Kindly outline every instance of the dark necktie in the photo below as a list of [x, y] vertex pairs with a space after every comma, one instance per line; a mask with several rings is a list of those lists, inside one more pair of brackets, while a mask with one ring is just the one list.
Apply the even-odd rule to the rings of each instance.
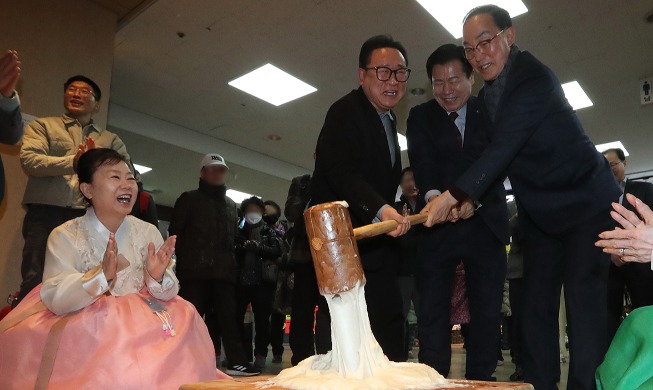
[[458, 117], [459, 116], [457, 112], [450, 112], [448, 116], [449, 120], [451, 121], [454, 126], [456, 130], [456, 136], [458, 146], [462, 151], [463, 147], [463, 141], [462, 136], [458, 127], [455, 123], [455, 121]]
[[386, 135], [391, 161], [392, 166], [396, 165], [395, 164], [395, 146], [393, 130], [392, 123], [389, 113], [384, 113], [381, 118]]

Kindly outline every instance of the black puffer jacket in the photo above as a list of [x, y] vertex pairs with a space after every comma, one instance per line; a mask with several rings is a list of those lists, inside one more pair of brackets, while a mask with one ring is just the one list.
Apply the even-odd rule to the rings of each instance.
[[177, 275], [180, 280], [197, 279], [217, 279], [236, 283], [237, 270], [234, 252], [235, 238], [238, 219], [236, 204], [226, 194], [226, 187], [210, 185], [200, 179], [199, 189], [183, 193], [176, 201], [169, 228], [170, 235], [177, 235], [176, 253], [177, 257]]
[[282, 245], [281, 240], [276, 232], [264, 222], [262, 221], [254, 225], [245, 223], [242, 229], [239, 229], [236, 238], [236, 253], [239, 269], [239, 274], [238, 283], [243, 286], [267, 284], [272, 285], [276, 284], [276, 278], [273, 280], [264, 280], [263, 273], [263, 268], [266, 261], [268, 266], [274, 265], [275, 269], [279, 259], [282, 254]]

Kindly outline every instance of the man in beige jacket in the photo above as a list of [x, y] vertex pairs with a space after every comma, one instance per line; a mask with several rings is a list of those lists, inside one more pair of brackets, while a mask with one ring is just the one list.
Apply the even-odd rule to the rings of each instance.
[[68, 79], [64, 85], [64, 103], [65, 113], [61, 116], [36, 119], [26, 127], [20, 154], [21, 165], [29, 177], [22, 204], [27, 208], [22, 231], [25, 242], [21, 267], [22, 281], [18, 299], [14, 302], [14, 306], [42, 281], [45, 252], [48, 236], [55, 227], [69, 220], [85, 214], [86, 205], [78, 187], [78, 180], [74, 170], [79, 157], [88, 150], [96, 147], [110, 148], [129, 158], [124, 144], [118, 136], [95, 125], [92, 118], [100, 108], [101, 91], [97, 84], [89, 78], [79, 75]]

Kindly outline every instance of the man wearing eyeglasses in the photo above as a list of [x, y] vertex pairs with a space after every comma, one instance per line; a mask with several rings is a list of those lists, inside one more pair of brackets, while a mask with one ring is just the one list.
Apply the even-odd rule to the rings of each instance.
[[[452, 210], [451, 223], [437, 226], [424, 232], [424, 239], [419, 243], [416, 278], [420, 300], [418, 328], [420, 345], [419, 361], [432, 367], [445, 377], [449, 374], [451, 363], [451, 333], [450, 312], [456, 266], [463, 260], [471, 320], [465, 342], [467, 351], [466, 378], [472, 380], [497, 380], [491, 376], [496, 368], [500, 329], [502, 296], [507, 264], [505, 247], [508, 243], [508, 214], [502, 178], [498, 178], [475, 205], [469, 198]], [[426, 64], [427, 74], [432, 85], [434, 99], [412, 108], [407, 121], [408, 152], [418, 186], [422, 191], [419, 199], [421, 207], [455, 182], [479, 157], [488, 144], [489, 129], [476, 98], [470, 96], [474, 80], [473, 69], [465, 57], [462, 45], [447, 44], [441, 46], [430, 55]]]
[[14, 306], [41, 282], [47, 241], [49, 235], [54, 228], [69, 220], [83, 215], [86, 205], [80, 192], [75, 168], [80, 156], [85, 152], [93, 148], [112, 148], [129, 159], [125, 145], [117, 135], [94, 125], [93, 116], [100, 109], [101, 90], [93, 80], [81, 75], [70, 77], [64, 84], [64, 106], [65, 112], [62, 116], [39, 118], [26, 126], [20, 153], [21, 164], [28, 177], [23, 203], [27, 210], [22, 229], [25, 242], [21, 267], [22, 281], [18, 298], [13, 304]]
[[[342, 200], [348, 201], [353, 227], [361, 226], [377, 221], [395, 220], [400, 224], [389, 236], [399, 236], [405, 234], [409, 228], [409, 222], [392, 207], [400, 180], [401, 168], [401, 158], [396, 129], [396, 116], [392, 110], [404, 96], [410, 71], [407, 67], [406, 51], [402, 45], [388, 36], [375, 36], [366, 41], [360, 49], [358, 75], [360, 87], [346, 95], [332, 105], [327, 113], [317, 144], [314, 176], [311, 185], [311, 205]], [[358, 246], [366, 279], [365, 293], [372, 331], [387, 357], [394, 361], [405, 361], [407, 356], [404, 346], [404, 319], [402, 311], [402, 302], [397, 277], [397, 270], [401, 256], [399, 243], [386, 236], [360, 241]]]
[[586, 135], [553, 72], [528, 52], [522, 51], [514, 44], [516, 33], [508, 13], [495, 5], [476, 7], [466, 16], [463, 27], [463, 42], [467, 58], [486, 83], [478, 96], [494, 128], [490, 138], [491, 142], [477, 161], [446, 191], [429, 203], [427, 226], [445, 221], [450, 212], [460, 201], [480, 199], [492, 184], [507, 173], [518, 202], [520, 223], [525, 233], [524, 254], [523, 324], [524, 378], [539, 390], [555, 389], [559, 374], [558, 319], [560, 291], [564, 283], [570, 343], [569, 389], [595, 389], [594, 374], [607, 349], [606, 280], [610, 258], [594, 245], [598, 234], [612, 226], [609, 213], [611, 202], [618, 200], [621, 193], [608, 164]]

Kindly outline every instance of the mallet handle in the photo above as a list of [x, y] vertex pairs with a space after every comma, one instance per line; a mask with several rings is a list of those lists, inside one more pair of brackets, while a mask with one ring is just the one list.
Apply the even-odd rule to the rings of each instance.
[[[363, 226], [353, 229], [354, 233], [354, 237], [358, 240], [375, 236], [391, 232], [398, 226], [398, 222], [393, 220], [376, 223]], [[424, 223], [427, 219], [427, 214], [415, 214], [407, 217], [411, 224], [411, 225], [415, 225]]]

